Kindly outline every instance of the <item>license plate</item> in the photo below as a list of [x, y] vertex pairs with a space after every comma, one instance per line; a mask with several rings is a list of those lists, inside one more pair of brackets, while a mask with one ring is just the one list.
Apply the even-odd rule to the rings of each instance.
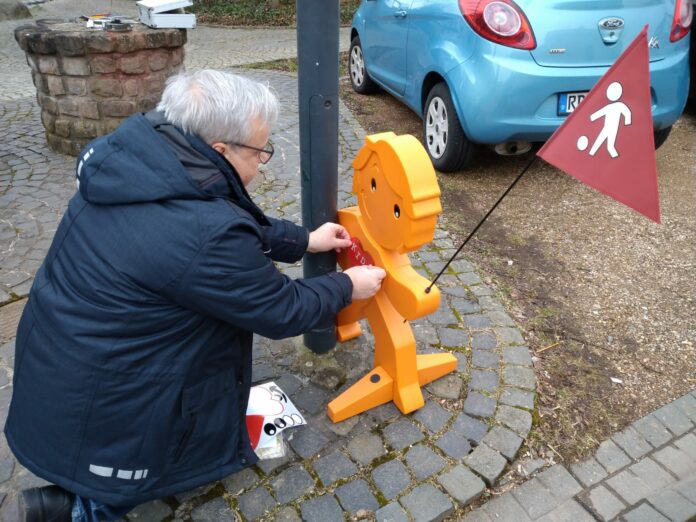
[[563, 116], [567, 115], [573, 112], [579, 105], [588, 93], [586, 92], [572, 92], [568, 93], [560, 93], [558, 99], [558, 115]]

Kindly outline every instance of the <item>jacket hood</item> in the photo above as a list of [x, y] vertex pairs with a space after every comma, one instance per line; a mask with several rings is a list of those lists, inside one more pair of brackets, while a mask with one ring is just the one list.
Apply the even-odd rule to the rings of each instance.
[[128, 118], [111, 134], [99, 138], [90, 143], [81, 153], [76, 169], [78, 190], [84, 199], [95, 204], [110, 205], [178, 199], [204, 199], [209, 197], [190, 176], [165, 139], [159, 134], [142, 114], [137, 114]]

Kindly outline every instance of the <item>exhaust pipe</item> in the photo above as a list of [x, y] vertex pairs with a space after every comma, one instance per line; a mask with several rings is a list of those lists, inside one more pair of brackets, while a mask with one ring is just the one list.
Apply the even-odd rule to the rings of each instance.
[[509, 141], [498, 144], [494, 146], [494, 150], [497, 154], [505, 156], [518, 155], [524, 154], [531, 150], [532, 146], [532, 142], [522, 141]]

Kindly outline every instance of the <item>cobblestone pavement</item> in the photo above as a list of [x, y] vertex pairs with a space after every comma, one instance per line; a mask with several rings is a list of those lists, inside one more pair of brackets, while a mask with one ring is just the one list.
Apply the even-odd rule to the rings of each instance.
[[[287, 432], [288, 454], [284, 458], [267, 461], [198, 490], [139, 506], [126, 517], [131, 521], [190, 520], [320, 520], [324, 522], [354, 518], [428, 521], [461, 516], [463, 507], [473, 501], [509, 467], [531, 427], [536, 385], [530, 354], [517, 327], [469, 262], [460, 258], [440, 280], [443, 303], [437, 312], [412, 324], [420, 353], [448, 350], [460, 361], [456, 372], [425, 387], [426, 407], [405, 417], [391, 403], [334, 425], [325, 416], [326, 403], [370, 368], [372, 338], [369, 332], [324, 356], [315, 356], [303, 347], [301, 337], [280, 342], [255, 338], [253, 381], [275, 380], [305, 414], [309, 426]], [[4, 422], [11, 393], [15, 326], [27, 293], [74, 187], [74, 159], [47, 150], [27, 66], [10, 33], [16, 22], [0, 24], [0, 305], [0, 374], [0, 421]], [[277, 152], [264, 173], [265, 181], [254, 197], [270, 215], [300, 221], [299, 157], [296, 76], [269, 71], [244, 71], [251, 76], [269, 82], [280, 95], [283, 111], [273, 137]], [[186, 67], [225, 67], [294, 55], [295, 30], [245, 30], [201, 27], [189, 32]], [[502, 496], [469, 516], [496, 519], [500, 500], [511, 506], [534, 506], [536, 494], [550, 505], [567, 494], [567, 501], [549, 509], [593, 507], [600, 515], [600, 501], [617, 492], [616, 477], [632, 477], [615, 467], [584, 497], [576, 495], [579, 486], [561, 490], [556, 475], [573, 485], [560, 467], [551, 467], [513, 493]], [[44, 483], [15, 462], [4, 439], [0, 437], [0, 519], [16, 520], [16, 491]], [[339, 127], [339, 201], [342, 207], [353, 204], [350, 163], [362, 144], [364, 132], [345, 107], [341, 107]], [[693, 457], [693, 413], [688, 399], [683, 399], [686, 418], [654, 414], [664, 424], [674, 417], [686, 423], [674, 448], [665, 438], [643, 460], [688, 462], [674, 452], [682, 451]], [[428, 278], [438, 272], [455, 248], [445, 231], [437, 230], [434, 243], [411, 258], [415, 267]], [[75, 16], [88, 7], [90, 12], [132, 8], [131, 1], [82, 2], [59, 0], [38, 6], [36, 17]], [[621, 446], [634, 458], [640, 443], [631, 438]], [[300, 264], [280, 268], [294, 278], [302, 275]], [[613, 462], [598, 453], [597, 463]], [[677, 424], [666, 426], [676, 435]], [[537, 510], [524, 516], [541, 516]]]
[[574, 522], [620, 520], [628, 522], [696, 521], [696, 392], [692, 392], [642, 418], [601, 444], [595, 456], [583, 462], [566, 466], [558, 464], [539, 473], [533, 478], [514, 489], [495, 498], [465, 517], [466, 522], [507, 521], [511, 522], [542, 521], [546, 522], [567, 521]]

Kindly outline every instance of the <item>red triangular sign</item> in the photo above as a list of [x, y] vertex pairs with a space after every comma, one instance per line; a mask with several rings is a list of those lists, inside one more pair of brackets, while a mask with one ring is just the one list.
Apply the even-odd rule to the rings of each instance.
[[592, 89], [579, 106], [557, 130], [537, 154], [545, 160], [575, 178], [660, 223], [660, 214], [651, 104], [649, 66], [649, 55], [646, 26]]

